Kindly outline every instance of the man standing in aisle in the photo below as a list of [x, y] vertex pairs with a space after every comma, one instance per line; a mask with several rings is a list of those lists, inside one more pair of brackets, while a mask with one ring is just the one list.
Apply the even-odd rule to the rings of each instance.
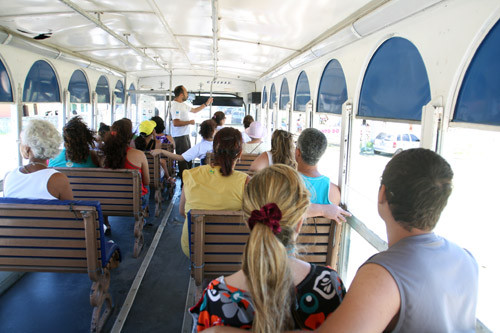
[[[184, 86], [180, 85], [174, 89], [174, 100], [171, 105], [171, 110], [173, 117], [173, 126], [171, 135], [174, 139], [176, 148], [176, 154], [180, 155], [191, 148], [190, 135], [190, 125], [195, 123], [194, 119], [190, 121], [189, 112], [196, 113], [202, 110], [213, 102], [213, 98], [209, 98], [205, 103], [195, 108], [190, 108], [187, 104], [183, 103], [188, 99], [188, 92]], [[179, 161], [179, 175], [182, 181], [183, 170], [191, 168], [192, 164], [191, 162]]]

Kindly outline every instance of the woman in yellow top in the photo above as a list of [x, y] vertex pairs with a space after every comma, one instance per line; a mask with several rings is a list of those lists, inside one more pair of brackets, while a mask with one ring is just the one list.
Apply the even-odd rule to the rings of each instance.
[[[183, 177], [184, 185], [180, 201], [179, 208], [180, 214], [184, 216], [192, 209], [221, 210], [241, 210], [242, 206], [242, 199], [245, 185], [249, 179], [248, 174], [234, 170], [237, 160], [242, 155], [242, 137], [239, 131], [230, 127], [226, 127], [217, 132], [214, 138], [213, 144], [214, 156], [214, 163], [207, 165], [184, 171]], [[184, 224], [181, 239], [181, 244], [183, 252], [189, 257], [189, 240], [188, 223], [186, 218]]]

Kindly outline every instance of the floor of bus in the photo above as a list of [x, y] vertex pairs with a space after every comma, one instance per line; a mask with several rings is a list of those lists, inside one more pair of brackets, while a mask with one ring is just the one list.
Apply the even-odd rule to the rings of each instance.
[[[132, 258], [133, 246], [133, 218], [111, 217], [110, 222], [112, 229], [111, 238], [121, 247], [122, 261], [119, 266], [111, 271], [111, 279], [110, 292], [113, 300], [114, 310], [104, 327], [104, 332], [110, 332], [122, 308], [137, 273], [163, 218], [168, 218], [154, 255], [144, 275], [142, 282], [123, 326], [122, 332], [148, 331], [181, 332], [189, 280], [189, 261], [182, 252], [179, 241], [181, 235], [183, 218], [178, 213], [178, 197], [180, 197], [180, 184], [178, 180], [172, 213], [166, 216], [169, 201], [163, 202], [160, 217], [149, 216], [148, 221], [154, 224], [144, 228], [145, 245], [138, 259]], [[92, 310], [89, 301], [89, 296], [91, 283], [87, 274], [27, 273], [0, 297], [0, 332], [89, 332]], [[154, 212], [154, 202], [150, 202], [150, 212]]]

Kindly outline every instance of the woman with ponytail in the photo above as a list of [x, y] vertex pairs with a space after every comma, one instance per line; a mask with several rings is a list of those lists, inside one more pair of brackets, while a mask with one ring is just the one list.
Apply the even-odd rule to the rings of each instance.
[[132, 123], [126, 118], [115, 121], [112, 125], [109, 132], [106, 133], [102, 149], [104, 156], [103, 166], [106, 168], [117, 169], [131, 169], [138, 170], [141, 175], [142, 181], [142, 204], [143, 208], [147, 206], [149, 198], [149, 184], [150, 180], [148, 164], [146, 156], [142, 151], [129, 147], [129, 143], [133, 137], [132, 128]]
[[[241, 156], [242, 148], [242, 140], [241, 133], [237, 130], [230, 127], [226, 127], [217, 132], [213, 140], [214, 162], [209, 165], [204, 165], [193, 169], [185, 170], [183, 176], [184, 184], [179, 205], [180, 214], [184, 216], [192, 209], [225, 210], [241, 210], [242, 204], [243, 191], [246, 183], [249, 177], [245, 173], [234, 170], [237, 160]], [[184, 224], [181, 239], [181, 244], [183, 252], [189, 257], [189, 248], [188, 223], [186, 218]]]
[[212, 117], [212, 121], [213, 119], [215, 121], [217, 125], [216, 130], [218, 131], [223, 128], [224, 124], [225, 124], [226, 118], [225, 113], [221, 111], [216, 111]]
[[214, 280], [209, 284], [198, 304], [190, 309], [198, 331], [214, 326], [229, 326], [250, 329], [254, 332], [280, 332], [285, 330], [302, 329], [312, 330], [317, 328], [340, 303], [345, 295], [345, 288], [337, 273], [332, 268], [317, 266], [295, 258], [294, 253], [294, 244], [304, 220], [309, 203], [309, 193], [297, 172], [289, 166], [278, 164], [265, 169], [255, 175], [246, 186], [243, 197], [243, 209], [250, 231], [243, 258], [241, 270], [232, 275]]

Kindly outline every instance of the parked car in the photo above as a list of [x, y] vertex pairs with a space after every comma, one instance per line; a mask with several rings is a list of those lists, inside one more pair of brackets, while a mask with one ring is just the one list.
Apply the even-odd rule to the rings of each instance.
[[415, 135], [411, 133], [388, 133], [382, 132], [377, 135], [374, 141], [373, 148], [375, 153], [382, 153], [395, 154], [407, 149], [416, 148], [420, 147], [420, 139]]

